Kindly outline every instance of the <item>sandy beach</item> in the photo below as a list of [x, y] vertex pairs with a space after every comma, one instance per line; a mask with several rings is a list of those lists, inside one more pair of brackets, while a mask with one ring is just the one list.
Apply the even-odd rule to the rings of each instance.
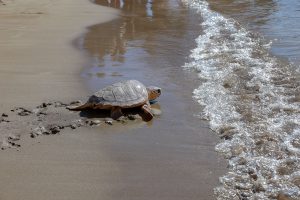
[[[84, 101], [89, 94], [106, 85], [124, 79], [134, 78], [145, 81], [145, 84], [156, 84], [163, 88], [163, 93], [156, 107], [161, 109], [162, 115], [156, 117], [150, 124], [137, 120], [123, 124], [115, 122], [111, 125], [103, 124], [97, 127], [85, 127], [74, 130], [67, 129], [58, 134], [31, 138], [26, 127], [19, 131], [21, 147], [6, 149], [0, 152], [0, 200], [66, 199], [137, 200], [170, 200], [214, 199], [213, 188], [218, 185], [218, 178], [226, 169], [226, 163], [216, 155], [214, 149], [217, 139], [205, 123], [194, 116], [201, 108], [192, 100], [191, 95], [196, 76], [183, 83], [179, 80], [187, 80], [187, 75], [183, 71], [156, 67], [161, 64], [159, 59], [136, 61], [129, 58], [140, 58], [138, 52], [124, 55], [128, 68], [102, 68], [101, 72], [93, 70], [95, 55], [110, 51], [109, 47], [113, 45], [119, 50], [123, 48], [116, 37], [121, 36], [123, 29], [113, 30], [110, 23], [117, 25], [124, 23], [118, 17], [122, 11], [94, 4], [86, 0], [58, 0], [36, 1], [4, 0], [5, 5], [0, 5], [0, 109], [2, 113], [10, 113], [12, 108], [20, 106], [31, 109], [44, 102], [54, 101], [69, 102], [80, 99]], [[79, 113], [65, 114], [65, 110], [58, 119], [75, 120]], [[175, 55], [168, 60], [174, 60], [181, 66], [182, 59]], [[150, 63], [155, 67], [149, 68], [141, 63]], [[9, 133], [1, 129], [1, 138]], [[92, 78], [94, 72], [98, 75], [96, 80]], [[114, 62], [108, 62], [105, 66], [110, 66]], [[159, 28], [165, 24], [158, 23]], [[167, 5], [157, 4], [162, 7]], [[149, 47], [154, 43], [150, 42]]]

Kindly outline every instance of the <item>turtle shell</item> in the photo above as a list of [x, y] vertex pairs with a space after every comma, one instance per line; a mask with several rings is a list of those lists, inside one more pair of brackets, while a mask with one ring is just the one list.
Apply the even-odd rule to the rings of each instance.
[[89, 98], [88, 103], [90, 103], [97, 107], [98, 106], [104, 108], [109, 108], [113, 106], [118, 106], [124, 108], [129, 108], [134, 107], [145, 104], [148, 100], [148, 93], [146, 87], [140, 82], [136, 80], [129, 80], [125, 81], [122, 81], [106, 87], [95, 93]]

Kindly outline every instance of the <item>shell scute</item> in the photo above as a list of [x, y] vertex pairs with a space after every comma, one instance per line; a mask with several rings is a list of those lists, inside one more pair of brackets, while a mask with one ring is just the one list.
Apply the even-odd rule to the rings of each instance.
[[116, 102], [115, 97], [112, 90], [104, 90], [102, 93], [102, 97], [104, 101], [113, 102], [115, 102], [115, 100]]
[[130, 85], [126, 85], [126, 91], [125, 89], [126, 93], [126, 96], [129, 96], [127, 97], [129, 101], [136, 99], [138, 99], [138, 96], [135, 91]]

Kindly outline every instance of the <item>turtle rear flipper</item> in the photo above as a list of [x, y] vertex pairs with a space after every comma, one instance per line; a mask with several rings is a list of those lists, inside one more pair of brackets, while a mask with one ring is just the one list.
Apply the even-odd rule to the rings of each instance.
[[84, 104], [80, 106], [73, 106], [72, 105], [70, 106], [65, 107], [69, 110], [74, 111], [80, 111], [91, 108], [92, 107], [91, 104], [85, 103], [87, 104]]
[[123, 117], [123, 115], [122, 111], [120, 107], [112, 107], [111, 112], [111, 118], [115, 120], [119, 119], [122, 115]]

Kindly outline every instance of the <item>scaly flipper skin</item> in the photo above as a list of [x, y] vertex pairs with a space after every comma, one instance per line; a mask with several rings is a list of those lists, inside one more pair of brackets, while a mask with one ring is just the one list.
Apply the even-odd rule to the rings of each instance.
[[81, 111], [87, 109], [89, 109], [93, 107], [91, 104], [85, 103], [87, 104], [84, 104], [80, 106], [67, 106], [67, 109], [73, 111]]
[[153, 115], [151, 111], [151, 108], [149, 104], [146, 104], [142, 106], [141, 109], [142, 109], [144, 113], [142, 117], [144, 121], [145, 121], [147, 122], [152, 120], [153, 119]]
[[122, 111], [120, 107], [112, 107], [111, 112], [111, 118], [115, 120], [119, 119], [122, 115], [123, 117], [123, 115]]

